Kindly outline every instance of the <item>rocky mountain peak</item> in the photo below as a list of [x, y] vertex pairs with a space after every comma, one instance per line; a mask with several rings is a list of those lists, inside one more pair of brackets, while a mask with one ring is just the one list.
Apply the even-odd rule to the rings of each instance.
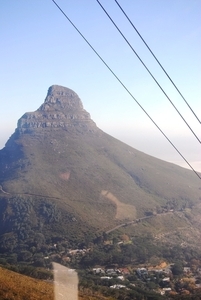
[[60, 111], [69, 113], [69, 111], [83, 111], [83, 106], [81, 101], [77, 94], [73, 91], [72, 90], [62, 86], [54, 85], [48, 89], [48, 92], [45, 100], [41, 107], [38, 109], [41, 111]]
[[20, 133], [24, 133], [32, 131], [38, 128], [62, 128], [68, 130], [77, 129], [81, 130], [94, 131], [96, 127], [95, 123], [91, 119], [89, 113], [84, 110], [82, 103], [80, 99], [76, 93], [70, 89], [62, 86], [56, 85], [52, 85], [48, 90], [48, 92], [44, 102], [35, 112], [30, 112], [26, 113], [19, 119], [18, 123], [17, 128]]

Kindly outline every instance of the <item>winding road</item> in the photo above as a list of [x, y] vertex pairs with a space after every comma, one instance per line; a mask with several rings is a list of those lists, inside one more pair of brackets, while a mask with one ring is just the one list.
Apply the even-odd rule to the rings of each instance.
[[139, 218], [135, 220], [128, 222], [118, 225], [111, 229], [105, 232], [107, 234], [108, 234], [114, 231], [119, 228], [128, 226], [129, 225], [136, 224], [144, 220], [155, 217], [159, 215], [163, 215], [175, 213], [171, 211], [172, 212], [165, 212], [160, 214], [156, 214]]

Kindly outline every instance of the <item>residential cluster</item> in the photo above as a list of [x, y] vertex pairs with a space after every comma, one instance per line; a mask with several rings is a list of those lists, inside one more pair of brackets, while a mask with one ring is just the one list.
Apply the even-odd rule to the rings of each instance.
[[106, 281], [108, 282], [108, 286], [113, 289], [121, 289], [123, 288], [128, 289], [132, 286], [133, 287], [144, 287], [149, 289], [162, 295], [190, 294], [196, 289], [201, 289], [201, 269], [199, 268], [194, 270], [190, 267], [182, 267], [181, 274], [174, 274], [174, 264], [165, 265], [165, 262], [163, 267], [145, 267], [145, 266], [133, 269], [127, 268], [106, 268], [100, 267], [94, 268], [89, 272], [93, 272], [94, 275], [99, 276], [100, 280], [102, 280], [104, 286]]

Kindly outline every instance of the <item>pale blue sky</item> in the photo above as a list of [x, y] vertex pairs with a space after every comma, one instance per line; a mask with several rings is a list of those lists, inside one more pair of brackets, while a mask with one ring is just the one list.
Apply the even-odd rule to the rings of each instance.
[[[1, 59], [0, 76], [1, 87], [0, 134], [0, 148], [3, 148], [5, 143], [16, 127], [17, 121], [25, 112], [36, 110], [44, 101], [48, 87], [55, 83], [73, 89], [80, 97], [86, 110], [90, 113], [92, 118], [101, 129], [139, 150], [156, 157], [188, 167], [143, 112], [109, 72], [103, 64], [56, 7], [51, 0], [10, 0], [0, 2], [0, 32], [1, 40], [0, 55]], [[58, 0], [58, 3], [70, 18], [146, 110], [186, 158], [196, 169], [201, 171], [201, 146], [177, 114], [159, 89], [103, 12], [95, 0]], [[121, 5], [181, 91], [201, 120], [201, 46], [201, 0], [118, 0]], [[193, 116], [181, 98], [161, 70], [121, 12], [113, 0], [100, 0], [138, 53], [193, 129], [201, 139], [201, 126]]]

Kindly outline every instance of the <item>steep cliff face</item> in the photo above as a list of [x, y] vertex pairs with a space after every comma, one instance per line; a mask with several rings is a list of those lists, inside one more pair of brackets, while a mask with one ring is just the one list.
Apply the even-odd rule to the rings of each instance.
[[30, 112], [26, 113], [19, 119], [18, 123], [17, 128], [20, 133], [29, 132], [36, 128], [62, 128], [68, 130], [77, 129], [75, 128], [81, 129], [85, 131], [92, 131], [96, 130], [96, 126], [94, 122], [90, 119], [90, 114], [84, 110], [81, 100], [75, 92], [67, 88], [58, 85], [54, 85], [49, 88], [47, 96], [44, 102], [39, 109], [34, 112]]

